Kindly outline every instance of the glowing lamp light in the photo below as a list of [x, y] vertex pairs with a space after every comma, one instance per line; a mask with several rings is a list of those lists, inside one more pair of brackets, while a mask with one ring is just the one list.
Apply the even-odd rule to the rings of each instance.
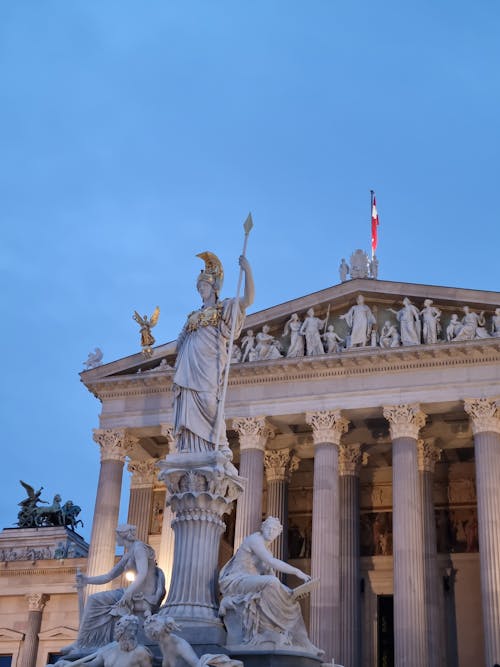
[[128, 571], [125, 573], [125, 577], [126, 581], [130, 583], [134, 581], [136, 575], [134, 571]]

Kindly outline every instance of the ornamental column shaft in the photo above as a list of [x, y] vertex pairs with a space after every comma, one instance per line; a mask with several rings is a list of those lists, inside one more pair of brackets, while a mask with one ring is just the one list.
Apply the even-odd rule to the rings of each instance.
[[339, 449], [339, 480], [340, 502], [340, 641], [339, 663], [351, 667], [359, 667], [360, 663], [361, 624], [360, 557], [360, 523], [359, 500], [359, 473], [362, 456], [360, 444], [344, 445], [340, 444]]
[[443, 583], [439, 575], [437, 556], [437, 543], [435, 513], [433, 498], [433, 488], [435, 465], [440, 458], [441, 452], [432, 439], [425, 440], [419, 439], [417, 443], [417, 458], [421, 493], [423, 532], [424, 563], [425, 602], [427, 625], [429, 667], [443, 667], [444, 654], [443, 650], [445, 633], [442, 611], [444, 604]]
[[383, 408], [384, 416], [389, 421], [392, 441], [393, 493], [393, 551], [394, 573], [394, 618], [395, 662], [396, 667], [427, 667], [429, 660], [427, 642], [425, 604], [424, 562], [423, 531], [420, 488], [417, 464], [417, 442], [419, 430], [425, 425], [426, 416], [417, 405], [406, 404]]
[[495, 401], [490, 399], [467, 399], [465, 403], [465, 409], [471, 419], [474, 438], [477, 496], [480, 567], [485, 653], [485, 665], [493, 665], [500, 662], [500, 489], [499, 485], [500, 475], [500, 412]]
[[39, 641], [38, 637], [41, 626], [43, 610], [49, 596], [41, 593], [34, 593], [26, 596], [28, 602], [29, 608], [28, 618], [23, 647], [22, 656], [21, 667], [35, 667], [36, 663]]
[[[133, 446], [133, 439], [126, 434], [126, 429], [94, 429], [93, 436], [95, 442], [99, 445], [101, 454], [101, 464], [96, 498], [87, 567], [87, 576], [94, 576], [108, 572], [114, 566], [115, 556], [115, 532], [118, 520], [124, 461]], [[86, 597], [97, 590], [106, 590], [111, 588], [111, 582], [97, 588], [92, 585], [87, 585], [85, 591]]]
[[273, 437], [275, 431], [266, 423], [265, 416], [237, 418], [233, 420], [232, 427], [239, 434], [240, 452], [240, 462], [239, 475], [247, 480], [244, 492], [237, 500], [234, 548], [235, 553], [245, 537], [259, 529], [262, 521], [262, 506], [264, 463], [264, 452], [268, 438]]
[[311, 594], [311, 622], [310, 633], [313, 643], [325, 651], [325, 663], [339, 656], [340, 610], [339, 541], [339, 494], [338, 471], [338, 447], [342, 433], [346, 432], [349, 422], [341, 416], [340, 410], [311, 412], [306, 414], [306, 422], [312, 426], [315, 451], [314, 464], [313, 494], [311, 571], [312, 577], [320, 579], [320, 586]]
[[282, 560], [287, 560], [288, 556], [288, 489], [292, 473], [298, 468], [300, 460], [289, 448], [279, 450], [266, 450], [264, 461], [267, 484], [267, 515], [277, 517], [283, 526], [283, 530], [280, 536], [273, 541], [270, 548], [274, 556]]
[[[168, 595], [172, 578], [174, 554], [174, 541], [175, 535], [172, 526], [174, 515], [170, 506], [167, 502], [168, 493], [165, 501], [158, 559], [158, 564], [164, 573], [165, 577], [165, 587]], [[161, 433], [167, 440], [170, 454], [175, 452], [175, 439], [173, 433], [173, 425], [165, 423], [161, 425]]]
[[130, 461], [128, 465], [128, 471], [132, 473], [129, 506], [127, 522], [132, 525], [136, 525], [136, 534], [138, 539], [145, 542], [148, 541], [153, 498], [153, 487], [156, 476], [158, 472], [155, 459], [139, 461]]

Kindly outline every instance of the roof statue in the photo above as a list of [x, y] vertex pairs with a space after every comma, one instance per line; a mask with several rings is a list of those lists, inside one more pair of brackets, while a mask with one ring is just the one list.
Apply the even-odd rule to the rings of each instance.
[[345, 258], [342, 258], [339, 268], [339, 276], [341, 282], [345, 282], [350, 279], [363, 278], [378, 279], [379, 261], [375, 254], [370, 260], [368, 253], [360, 249], [356, 249], [351, 255], [350, 260], [350, 265], [346, 262]]
[[151, 357], [153, 353], [152, 348], [155, 342], [155, 339], [151, 333], [151, 329], [157, 324], [159, 318], [160, 310], [158, 306], [157, 306], [150, 319], [145, 314], [142, 318], [137, 311], [134, 311], [133, 319], [140, 325], [140, 330], [142, 351], [143, 355], [147, 358]]
[[[66, 526], [74, 530], [79, 524], [83, 527], [83, 522], [76, 518], [81, 511], [80, 506], [76, 505], [70, 500], [61, 505], [61, 497], [58, 493], [54, 496], [52, 504], [39, 498], [44, 487], [35, 492], [33, 487], [21, 480], [19, 480], [29, 496], [17, 504], [22, 508], [18, 513], [18, 519], [17, 526], [20, 528], [27, 528], [57, 526]], [[38, 503], [44, 503], [47, 507], [39, 506]]]
[[86, 370], [89, 370], [97, 367], [102, 364], [103, 354], [102, 350], [97, 346], [93, 352], [89, 352], [87, 360], [83, 362]]

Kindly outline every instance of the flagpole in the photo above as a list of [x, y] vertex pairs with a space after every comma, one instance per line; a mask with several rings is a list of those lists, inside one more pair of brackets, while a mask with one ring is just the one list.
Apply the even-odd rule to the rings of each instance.
[[[232, 316], [230, 335], [228, 346], [227, 358], [222, 389], [220, 396], [217, 413], [215, 428], [215, 450], [219, 450], [220, 444], [221, 432], [224, 419], [224, 407], [227, 390], [233, 345], [234, 343], [237, 315], [239, 307], [239, 299], [243, 276], [243, 268], [240, 266], [239, 276], [237, 285], [236, 296], [233, 303]], [[249, 234], [253, 226], [253, 222], [251, 213], [249, 213], [243, 226], [245, 234], [242, 253], [242, 256], [246, 257], [246, 252]]]
[[[372, 230], [372, 222], [373, 208], [373, 204], [374, 190], [370, 189], [370, 230]], [[374, 256], [373, 243], [372, 232], [370, 233], [371, 243], [371, 257], [373, 261]]]

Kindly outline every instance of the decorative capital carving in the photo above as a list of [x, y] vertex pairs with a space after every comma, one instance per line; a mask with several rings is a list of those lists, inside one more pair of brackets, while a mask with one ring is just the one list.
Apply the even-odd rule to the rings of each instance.
[[434, 439], [418, 439], [417, 444], [417, 456], [418, 470], [424, 472], [429, 472], [434, 473], [435, 469], [435, 465], [441, 458], [442, 449], [436, 446]]
[[491, 399], [482, 398], [478, 399], [464, 399], [464, 407], [465, 411], [470, 417], [472, 424], [472, 430], [474, 435], [484, 432], [492, 432], [500, 434], [500, 413], [496, 401]]
[[313, 434], [313, 440], [315, 445], [324, 444], [332, 444], [339, 445], [342, 434], [347, 432], [350, 421], [342, 417], [340, 410], [324, 410], [326, 411], [306, 412], [306, 423], [312, 426]]
[[127, 467], [128, 471], [132, 473], [131, 484], [131, 488], [151, 488], [159, 472], [156, 466], [157, 460], [155, 459], [150, 459], [148, 460], [142, 460], [130, 461]]
[[160, 426], [161, 435], [166, 438], [168, 443], [169, 453], [175, 453], [176, 445], [176, 440], [174, 434], [174, 429], [173, 424], [167, 423], [161, 423]]
[[43, 611], [45, 604], [49, 600], [50, 596], [42, 593], [33, 593], [26, 595], [27, 602], [28, 600], [29, 611]]
[[274, 430], [266, 421], [264, 416], [256, 417], [245, 417], [233, 419], [232, 428], [237, 431], [239, 436], [240, 450], [253, 449], [264, 451], [268, 439], [274, 437]]
[[126, 458], [130, 453], [134, 445], [139, 440], [129, 434], [124, 427], [119, 429], [93, 429], [93, 439], [99, 445], [101, 454], [101, 462], [107, 460], [116, 460], [124, 463]]
[[425, 425], [427, 415], [421, 410], [419, 404], [402, 404], [394, 406], [384, 406], [383, 411], [384, 417], [389, 421], [390, 427], [390, 431], [392, 440], [403, 437], [409, 437], [417, 440], [420, 429]]
[[298, 469], [300, 462], [300, 458], [291, 450], [287, 448], [278, 450], [269, 450], [265, 452], [264, 461], [267, 482], [280, 481], [284, 481], [289, 482], [291, 478], [292, 473]]
[[339, 475], [359, 475], [361, 465], [365, 465], [368, 459], [368, 455], [362, 452], [360, 444], [348, 444], [350, 445], [339, 444]]

